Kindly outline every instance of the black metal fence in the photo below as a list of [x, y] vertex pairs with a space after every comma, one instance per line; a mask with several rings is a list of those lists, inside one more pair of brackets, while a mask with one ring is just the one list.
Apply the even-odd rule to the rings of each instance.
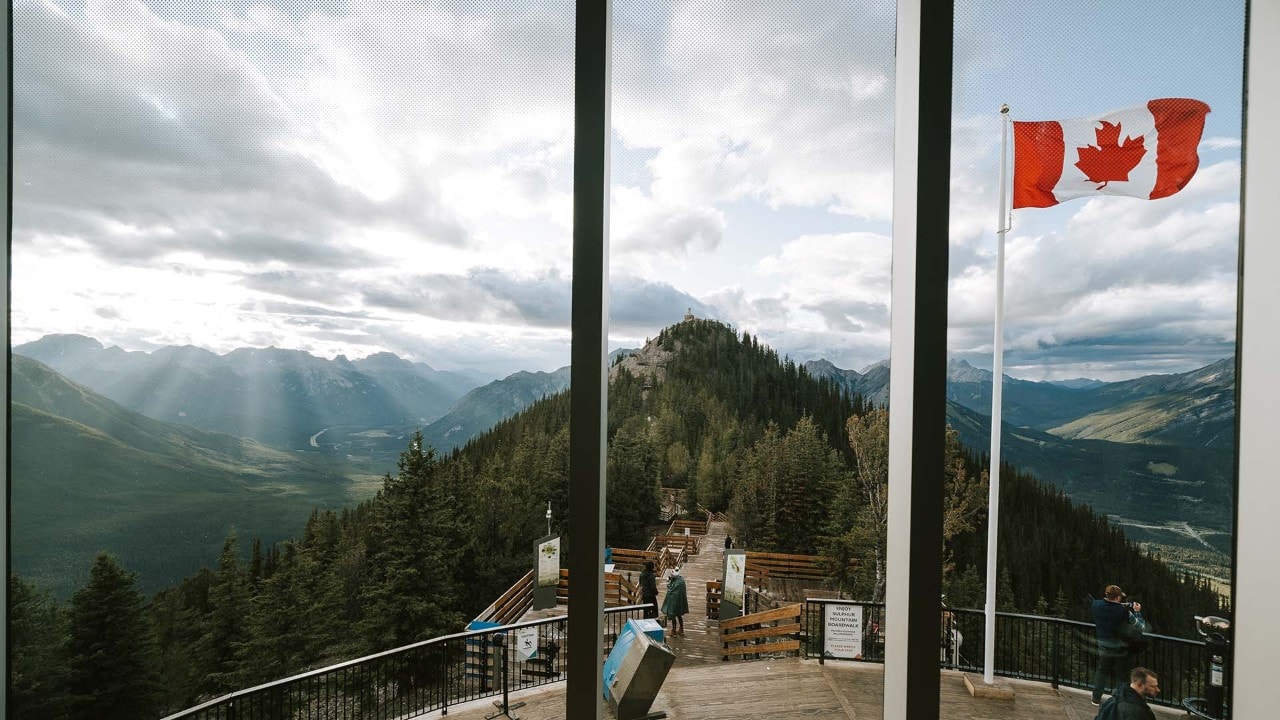
[[[230, 694], [169, 716], [165, 720], [389, 720], [439, 710], [447, 713], [449, 706], [564, 680], [567, 666], [564, 652], [568, 618], [561, 616], [449, 635], [290, 677]], [[642, 618], [646, 604], [605, 609], [605, 654], [610, 651], [626, 620]]]
[[[1083, 622], [1011, 613], [997, 612], [994, 675], [1047, 682], [1053, 685], [1091, 689], [1098, 660], [1093, 624]], [[884, 604], [846, 600], [807, 599], [802, 615], [802, 646], [806, 657], [815, 657], [824, 662], [829, 659], [854, 659], [866, 662], [884, 663]], [[1149, 634], [1150, 646], [1136, 657], [1137, 663], [1159, 673], [1162, 692], [1156, 703], [1180, 708], [1183, 699], [1205, 695], [1204, 642]], [[982, 673], [984, 660], [985, 616], [982, 610], [942, 609], [942, 636], [939, 643], [940, 667]], [[828, 605], [862, 607], [860, 658], [847, 658], [829, 648], [824, 617]]]

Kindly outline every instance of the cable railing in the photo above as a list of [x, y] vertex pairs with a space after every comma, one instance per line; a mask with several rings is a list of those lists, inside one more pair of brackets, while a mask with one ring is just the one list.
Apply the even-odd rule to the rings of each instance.
[[[564, 680], [567, 666], [564, 650], [568, 626], [567, 615], [448, 635], [312, 671], [235, 692], [169, 716], [163, 720], [389, 720], [441, 710], [444, 715], [450, 706]], [[647, 605], [632, 605], [604, 610], [604, 651], [607, 656], [627, 619], [641, 619]]]
[[[1094, 625], [1084, 622], [997, 611], [994, 675], [1045, 682], [1056, 688], [1062, 686], [1091, 689], [1098, 660]], [[801, 637], [804, 657], [884, 663], [884, 604], [858, 601], [807, 598], [801, 618]], [[1149, 646], [1137, 656], [1137, 663], [1158, 673], [1163, 693], [1153, 703], [1181, 708], [1182, 699], [1205, 695], [1204, 642], [1148, 633]], [[942, 633], [939, 644], [940, 668], [982, 673], [985, 636], [985, 613], [980, 610], [942, 608]], [[861, 607], [860, 642], [856, 643], [860, 657], [836, 657], [829, 647], [824, 616], [828, 606]]]

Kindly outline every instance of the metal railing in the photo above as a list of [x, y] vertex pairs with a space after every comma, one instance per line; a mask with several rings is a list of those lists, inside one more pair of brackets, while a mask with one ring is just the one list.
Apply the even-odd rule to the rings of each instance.
[[[995, 675], [1050, 683], [1053, 687], [1064, 686], [1091, 689], [1098, 660], [1094, 627], [1091, 623], [998, 611], [996, 618]], [[1149, 647], [1137, 656], [1137, 663], [1159, 673], [1162, 693], [1154, 702], [1161, 705], [1180, 708], [1183, 698], [1205, 695], [1204, 642], [1148, 633]], [[806, 599], [801, 618], [802, 646], [806, 657], [817, 657], [823, 662], [835, 658], [828, 652], [824, 618], [825, 608], [830, 605], [861, 606], [862, 612], [861, 661], [884, 663], [884, 604], [846, 600]], [[985, 616], [982, 610], [945, 608], [941, 610], [943, 631], [939, 644], [940, 667], [978, 673], [983, 671]]]
[[[569, 618], [562, 616], [448, 635], [235, 692], [169, 716], [165, 720], [388, 720], [439, 710], [446, 714], [450, 706], [564, 680], [567, 667], [564, 652]], [[640, 619], [647, 605], [634, 605], [604, 610], [604, 650], [607, 655], [627, 619]]]

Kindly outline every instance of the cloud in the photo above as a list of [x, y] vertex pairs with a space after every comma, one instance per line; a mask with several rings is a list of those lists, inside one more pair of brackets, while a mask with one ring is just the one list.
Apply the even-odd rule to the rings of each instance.
[[731, 6], [674, 4], [643, 20], [620, 14], [615, 42], [613, 119], [620, 141], [625, 148], [654, 148], [657, 152], [649, 164], [654, 197], [667, 202], [718, 203], [747, 198], [775, 206], [819, 207], [864, 218], [887, 218], [891, 207], [893, 79], [893, 13], [864, 8], [821, 6], [815, 3], [783, 3], [742, 15]]
[[[486, 7], [398, 0], [304, 8], [290, 3], [147, 4], [138, 0], [86, 0], [63, 9], [43, 0], [23, 0], [14, 7], [14, 126], [13, 325], [15, 342], [52, 331], [81, 332], [131, 347], [192, 343], [216, 349], [269, 344], [353, 357], [386, 349], [446, 367], [553, 368], [567, 363], [571, 293], [573, 4], [559, 1]], [[860, 368], [888, 354], [894, 77], [893, 10], [805, 2], [768, 4], [745, 15], [732, 5], [669, 3], [616, 10], [612, 94], [615, 179], [611, 188], [611, 317], [616, 338], [648, 337], [686, 312], [726, 320], [805, 360], [824, 356], [845, 367]], [[1109, 199], [1019, 213], [1008, 241], [1009, 360], [1032, 373], [1038, 359], [1080, 369], [1108, 354], [1156, 368], [1187, 346], [1183, 362], [1220, 349], [1233, 338], [1239, 163], [1204, 163], [1191, 186], [1172, 198], [1150, 203]], [[990, 353], [999, 122], [975, 117], [955, 120], [952, 147], [950, 339], [952, 350], [975, 359]], [[1234, 157], [1239, 144], [1228, 125], [1203, 142], [1215, 159]], [[976, 58], [974, 67], [1004, 63], [999, 54]]]
[[720, 246], [727, 223], [724, 213], [711, 206], [665, 201], [634, 188], [618, 187], [611, 192], [610, 243], [611, 258], [637, 269], [659, 273], [667, 263], [685, 261], [696, 252], [712, 253]]
[[[1232, 161], [1202, 167], [1192, 184], [1175, 196], [1157, 201], [1140, 201], [1124, 198], [1096, 198], [1072, 206], [1066, 225], [1040, 235], [1011, 235], [1007, 243], [1005, 307], [1006, 364], [1035, 376], [1073, 377], [1086, 371], [1113, 373], [1123, 363], [1153, 371], [1177, 359], [1175, 371], [1184, 371], [1230, 354], [1234, 348], [1237, 270], [1239, 164]], [[953, 270], [949, 301], [951, 350], [965, 358], [990, 357], [995, 280], [990, 256], [973, 255], [970, 263]]]
[[846, 369], [863, 367], [888, 356], [891, 239], [878, 233], [805, 234], [784, 244], [777, 253], [761, 260], [755, 269], [760, 275], [776, 280], [777, 290], [768, 293], [752, 292], [740, 286], [722, 288], [702, 297], [711, 310], [724, 319], [801, 361], [825, 358]]

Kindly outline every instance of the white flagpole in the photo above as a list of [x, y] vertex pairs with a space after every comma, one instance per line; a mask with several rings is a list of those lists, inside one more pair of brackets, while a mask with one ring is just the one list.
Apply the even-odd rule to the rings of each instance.
[[1006, 223], [1008, 133], [1009, 129], [1009, 108], [1006, 103], [1001, 106], [1002, 124], [1002, 139], [1000, 168], [998, 229], [992, 382], [989, 488], [989, 503], [985, 613], [984, 682], [989, 685], [994, 683], [994, 670], [997, 569], [997, 538], [999, 507], [999, 482], [1001, 442], [1003, 357], [1003, 312], [1005, 235], [1011, 223]]

